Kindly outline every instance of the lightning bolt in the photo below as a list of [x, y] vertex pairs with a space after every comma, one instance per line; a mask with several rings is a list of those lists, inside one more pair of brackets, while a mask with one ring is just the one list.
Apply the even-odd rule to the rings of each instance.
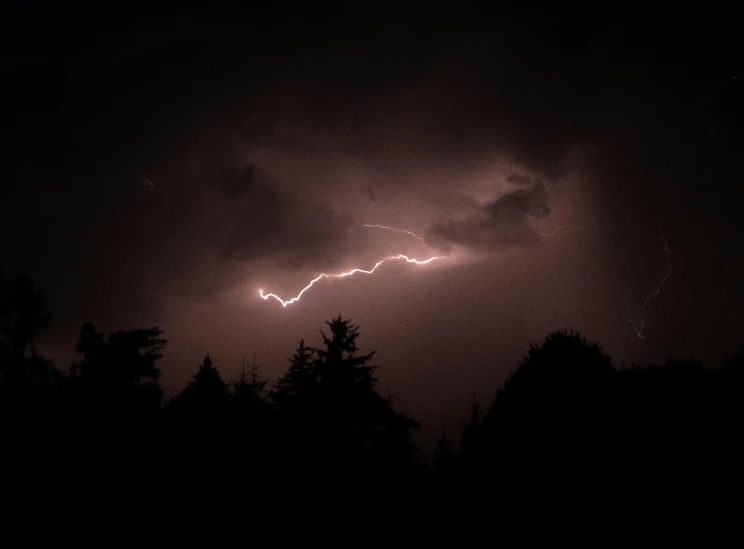
[[663, 228], [661, 221], [659, 221], [660, 238], [662, 239], [664, 253], [666, 258], [668, 267], [666, 273], [657, 285], [654, 291], [646, 297], [639, 309], [640, 320], [637, 325], [633, 318], [632, 311], [628, 308], [628, 313], [632, 316], [628, 321], [631, 325], [636, 333], [637, 337], [641, 339], [645, 339], [644, 329], [645, 327], [645, 314], [647, 306], [652, 299], [660, 294], [661, 289], [672, 273], [674, 266], [672, 262], [671, 253]]
[[418, 260], [401, 254], [399, 255], [391, 256], [384, 258], [376, 263], [371, 269], [367, 270], [359, 268], [355, 268], [347, 272], [332, 274], [322, 273], [315, 278], [306, 286], [300, 291], [298, 295], [288, 300], [284, 300], [276, 294], [270, 293], [264, 294], [262, 289], [258, 291], [262, 299], [267, 300], [273, 297], [285, 307], [299, 301], [304, 293], [321, 280], [325, 278], [343, 278], [351, 276], [358, 273], [371, 275], [374, 271], [384, 263], [391, 261], [398, 261], [403, 260], [409, 263], [420, 265], [425, 265], [442, 258], [442, 256], [433, 256], [425, 260]]
[[541, 233], [541, 236], [549, 237], [553, 237], [558, 233], [564, 230], [575, 230], [581, 232], [585, 234], [591, 238], [595, 238], [594, 235], [587, 230], [582, 227], [573, 225], [565, 225], [555, 229], [549, 233]]
[[399, 232], [407, 234], [412, 237], [418, 240], [428, 249], [433, 249], [425, 243], [423, 237], [419, 236], [411, 231], [403, 229], [395, 228], [387, 226], [371, 224], [365, 224], [359, 226], [366, 228], [374, 228], [386, 230], [394, 232]]

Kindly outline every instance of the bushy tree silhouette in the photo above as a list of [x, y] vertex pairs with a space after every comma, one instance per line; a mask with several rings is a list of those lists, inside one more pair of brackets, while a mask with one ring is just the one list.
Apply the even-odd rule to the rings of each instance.
[[38, 355], [34, 346], [34, 342], [41, 332], [48, 324], [47, 299], [27, 274], [20, 274], [7, 281], [0, 271], [0, 387], [4, 388], [5, 403], [15, 400], [16, 404], [33, 397], [26, 392], [33, 386], [48, 385], [60, 377], [51, 364]]
[[73, 365], [73, 375], [79, 378], [79, 384], [84, 398], [100, 409], [116, 413], [126, 413], [147, 410], [159, 409], [162, 392], [157, 383], [161, 373], [154, 363], [162, 357], [162, 352], [168, 341], [162, 337], [162, 331], [156, 327], [143, 329], [121, 330], [109, 334], [107, 339], [102, 332], [97, 332], [93, 323], [89, 322], [82, 325], [76, 350], [83, 355], [83, 360]]
[[490, 407], [480, 428], [471, 436], [465, 433], [463, 444], [473, 449], [463, 454], [475, 475], [487, 478], [499, 471], [510, 470], [519, 476], [528, 476], [533, 479], [562, 475], [582, 467], [593, 467], [592, 459], [600, 463], [599, 454], [605, 454], [613, 391], [614, 368], [610, 359], [597, 344], [590, 343], [579, 333], [571, 331], [560, 331], [549, 334], [541, 345], [531, 345], [528, 352], [517, 369], [509, 375]]
[[[67, 398], [70, 409], [70, 425], [66, 428], [70, 443], [65, 460], [85, 462], [86, 474], [101, 475], [112, 468], [134, 475], [142, 475], [152, 471], [150, 462], [137, 457], [143, 453], [156, 454], [159, 435], [159, 423], [163, 392], [159, 385], [160, 371], [155, 365], [168, 341], [162, 337], [162, 331], [156, 327], [143, 329], [121, 330], [105, 335], [95, 330], [95, 325], [89, 322], [82, 326], [76, 348], [84, 358], [73, 366], [68, 382]], [[108, 459], [85, 459], [94, 450], [101, 455], [108, 455]]]
[[62, 374], [46, 359], [38, 354], [34, 343], [49, 321], [46, 298], [27, 274], [20, 274], [8, 280], [0, 271], [0, 443], [5, 438], [6, 444], [18, 447], [29, 447], [33, 439], [39, 442], [52, 436], [57, 430], [57, 423], [62, 416], [64, 381]]
[[48, 325], [49, 317], [47, 310], [48, 301], [41, 291], [36, 288], [29, 275], [22, 273], [7, 281], [0, 271], [0, 354], [5, 359], [20, 359], [24, 357], [41, 331]]
[[[358, 346], [359, 326], [339, 316], [328, 323], [319, 348], [308, 347], [302, 339], [287, 369], [268, 394], [255, 362], [228, 385], [207, 354], [188, 385], [162, 410], [158, 363], [167, 342], [158, 328], [98, 332], [92, 322], [82, 325], [76, 348], [83, 356], [66, 377], [36, 351], [35, 340], [47, 323], [46, 300], [27, 276], [0, 280], [0, 441], [5, 456], [13, 456], [17, 466], [33, 463], [38, 471], [50, 457], [83, 475], [132, 474], [142, 477], [152, 473], [153, 459], [169, 464], [161, 474], [178, 484], [187, 478], [189, 490], [206, 489], [215, 484], [215, 474], [204, 474], [204, 463], [238, 461], [245, 470], [260, 471], [295, 484], [310, 477], [359, 482], [388, 476], [421, 478], [411, 434], [419, 424], [394, 410], [393, 402], [377, 393], [373, 352], [363, 353]], [[744, 417], [744, 351], [730, 357], [717, 369], [707, 370], [697, 361], [668, 359], [663, 365], [615, 369], [608, 354], [577, 332], [561, 331], [548, 334], [542, 343], [532, 346], [484, 412], [476, 401], [463, 425], [459, 454], [444, 432], [437, 442], [433, 477], [461, 490], [496, 482], [507, 500], [515, 494], [546, 490], [551, 483], [562, 482], [561, 490], [597, 484], [618, 494], [638, 492], [653, 483], [657, 490], [672, 490], [682, 477], [687, 482], [729, 484], [744, 455], [738, 440]], [[230, 489], [249, 488], [256, 476], [239, 474]]]

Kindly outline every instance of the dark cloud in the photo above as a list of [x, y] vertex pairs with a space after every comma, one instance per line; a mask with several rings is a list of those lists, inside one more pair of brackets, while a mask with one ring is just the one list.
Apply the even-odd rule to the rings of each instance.
[[529, 189], [520, 189], [504, 194], [463, 219], [457, 220], [440, 221], [430, 229], [427, 240], [437, 245], [445, 248], [453, 244], [481, 250], [491, 250], [529, 244], [535, 241], [536, 235], [528, 217], [539, 219], [549, 215], [548, 195], [542, 183], [536, 183]]
[[255, 168], [253, 164], [246, 164], [241, 172], [237, 172], [233, 169], [226, 166], [221, 166], [219, 170], [219, 180], [222, 191], [229, 198], [239, 198], [248, 192], [251, 188], [254, 182], [255, 176]]
[[376, 194], [374, 190], [371, 186], [364, 186], [366, 187], [362, 187], [362, 189], [365, 193], [369, 199], [369, 200], [373, 202], [377, 200]]
[[535, 183], [531, 189], [521, 189], [504, 194], [494, 201], [485, 206], [488, 217], [496, 221], [518, 221], [525, 218], [528, 215], [538, 218], [546, 217], [550, 212], [550, 208], [548, 204], [548, 197], [543, 183]]
[[[115, 20], [91, 24], [87, 11], [25, 3], [26, 18], [8, 17], [18, 31], [0, 37], [9, 53], [22, 53], [3, 82], [11, 93], [3, 117], [0, 213], [0, 268], [10, 273], [28, 269], [51, 299], [53, 333], [92, 319], [111, 329], [161, 323], [173, 341], [164, 370], [179, 374], [176, 390], [194, 373], [182, 367], [210, 349], [239, 357], [249, 339], [264, 344], [265, 362], [284, 365], [296, 335], [315, 333], [327, 313], [357, 316], [399, 378], [410, 377], [411, 393], [424, 400], [454, 391], [469, 399], [473, 386], [490, 387], [495, 361], [507, 368], [528, 341], [560, 326], [596, 330], [620, 358], [646, 359], [663, 350], [701, 358], [719, 356], [740, 341], [741, 279], [738, 215], [742, 161], [741, 80], [718, 92], [740, 65], [737, 18], [722, 18], [716, 9], [605, 12], [604, 3], [592, 7], [501, 5], [496, 17], [477, 12], [470, 3], [444, 3], [416, 9], [367, 10], [343, 22], [310, 4], [300, 8], [257, 6], [241, 16], [219, 6], [160, 19], [131, 6]], [[601, 245], [566, 230], [513, 262], [415, 270], [404, 265], [382, 269], [373, 277], [320, 284], [307, 305], [287, 312], [255, 298], [259, 283], [296, 293], [317, 270], [373, 263], [388, 253], [429, 253], [411, 236], [379, 230], [348, 230], [358, 223], [378, 223], [425, 234], [427, 244], [492, 252], [538, 242], [535, 226], [586, 225]], [[649, 310], [649, 336], [641, 349], [614, 292], [628, 285], [642, 302], [667, 268], [657, 226], [660, 216], [675, 259], [688, 252]], [[453, 364], [472, 365], [471, 376], [451, 370]], [[506, 340], [515, 346], [511, 357], [500, 349]], [[74, 332], [59, 338], [70, 349]]]
[[537, 182], [536, 178], [528, 175], [520, 174], [515, 174], [508, 175], [505, 179], [508, 184], [527, 186], [533, 185]]
[[[240, 194], [231, 193], [217, 203], [217, 213], [209, 226], [210, 240], [221, 252], [221, 256], [226, 260], [248, 261], [272, 259], [285, 268], [296, 270], [305, 266], [327, 265], [343, 253], [349, 230], [354, 225], [350, 217], [338, 214], [328, 202], [309, 202], [290, 192], [284, 190], [266, 173], [252, 165], [241, 173], [234, 173], [230, 181], [238, 180], [242, 184]], [[244, 185], [245, 173], [250, 173], [250, 185]], [[219, 172], [223, 176], [231, 172], [223, 166]], [[292, 186], [300, 186], [302, 182], [292, 182]]]
[[[292, 186], [302, 187], [302, 181], [277, 182], [259, 167], [213, 155], [207, 148], [201, 155], [186, 149], [182, 157], [163, 158], [144, 175], [138, 171], [139, 165], [124, 161], [78, 179], [62, 174], [50, 181], [37, 181], [18, 197], [16, 228], [3, 231], [3, 269], [10, 273], [28, 269], [51, 299], [52, 329], [70, 339], [81, 322], [92, 320], [114, 329], [156, 322], [174, 299], [181, 303], [200, 298], [214, 298], [245, 282], [245, 264], [262, 260], [292, 270], [332, 265], [346, 252], [351, 220], [321, 198], [312, 202], [292, 192]], [[143, 183], [145, 176], [153, 185]]]

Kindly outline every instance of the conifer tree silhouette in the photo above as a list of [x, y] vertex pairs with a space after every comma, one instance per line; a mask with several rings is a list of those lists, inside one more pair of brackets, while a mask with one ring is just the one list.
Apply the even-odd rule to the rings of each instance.
[[225, 412], [229, 399], [228, 385], [222, 378], [208, 353], [190, 382], [174, 400], [174, 406], [188, 416], [207, 420], [221, 415]]
[[294, 413], [303, 410], [307, 413], [313, 402], [313, 397], [316, 393], [318, 380], [314, 366], [315, 354], [315, 349], [306, 346], [304, 340], [301, 340], [299, 346], [290, 360], [290, 367], [275, 385], [270, 394], [272, 401], [285, 413]]

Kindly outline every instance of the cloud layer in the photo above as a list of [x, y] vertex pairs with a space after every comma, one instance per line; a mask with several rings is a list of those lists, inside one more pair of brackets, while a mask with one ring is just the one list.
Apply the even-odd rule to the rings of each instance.
[[523, 188], [507, 192], [462, 219], [439, 221], [428, 231], [427, 240], [445, 249], [455, 245], [481, 250], [489, 251], [517, 246], [535, 244], [537, 237], [529, 218], [539, 219], [544, 218], [550, 214], [549, 196], [543, 183], [537, 182], [527, 189]]

